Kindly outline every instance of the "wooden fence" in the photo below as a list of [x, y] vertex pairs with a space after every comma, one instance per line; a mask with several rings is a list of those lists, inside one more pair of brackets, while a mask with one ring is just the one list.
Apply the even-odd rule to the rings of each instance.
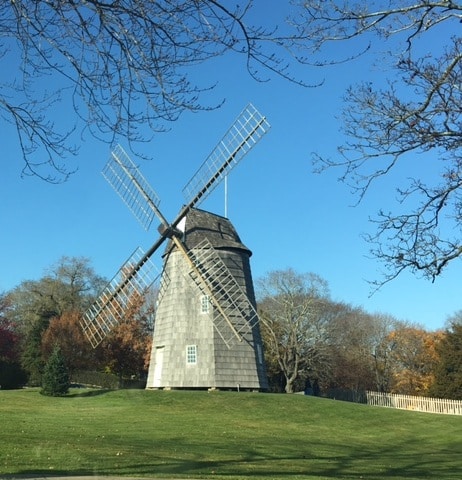
[[393, 394], [367, 391], [366, 394], [367, 404], [377, 406], [387, 407], [433, 413], [458, 415], [462, 415], [462, 400], [453, 400], [414, 396], [408, 395]]

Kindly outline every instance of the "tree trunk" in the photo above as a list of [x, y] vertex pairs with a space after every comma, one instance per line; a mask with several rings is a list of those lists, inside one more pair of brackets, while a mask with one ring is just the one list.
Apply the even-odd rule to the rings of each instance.
[[286, 381], [285, 392], [288, 393], [294, 393], [293, 390], [293, 380], [286, 377]]

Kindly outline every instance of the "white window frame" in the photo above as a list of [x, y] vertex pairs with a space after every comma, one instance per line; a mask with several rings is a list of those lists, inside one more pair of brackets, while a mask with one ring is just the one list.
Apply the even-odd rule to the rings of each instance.
[[210, 300], [208, 295], [202, 295], [200, 298], [200, 313], [202, 314], [206, 314], [210, 313]]
[[187, 365], [196, 365], [197, 363], [197, 345], [187, 345], [186, 348], [186, 361]]

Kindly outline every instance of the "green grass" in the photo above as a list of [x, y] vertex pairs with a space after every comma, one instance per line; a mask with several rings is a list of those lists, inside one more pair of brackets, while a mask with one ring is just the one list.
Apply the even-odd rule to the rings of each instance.
[[0, 391], [0, 475], [109, 475], [169, 478], [264, 479], [288, 478], [325, 479], [462, 479], [462, 417], [416, 413], [295, 395], [255, 394], [230, 392], [146, 391], [124, 390], [117, 391], [73, 390], [67, 398], [42, 397], [35, 389], [14, 391]]

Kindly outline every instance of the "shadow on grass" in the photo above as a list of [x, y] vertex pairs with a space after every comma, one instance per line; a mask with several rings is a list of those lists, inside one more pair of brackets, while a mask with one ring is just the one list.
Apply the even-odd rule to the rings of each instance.
[[[280, 450], [273, 453], [261, 451], [258, 446], [251, 448], [242, 448], [233, 458], [213, 460], [213, 445], [211, 445], [211, 458], [194, 458], [194, 452], [198, 447], [179, 438], [175, 440], [178, 452], [174, 455], [156, 455], [154, 445], [145, 445], [146, 451], [151, 451], [152, 455], [146, 455], [144, 463], [138, 462], [134, 464], [126, 463], [122, 465], [102, 466], [103, 461], [91, 467], [71, 471], [49, 470], [22, 470], [18, 475], [0, 476], [2, 479], [65, 476], [99, 476], [191, 479], [218, 478], [236, 479], [249, 478], [265, 478], [272, 479], [291, 478], [320, 480], [325, 479], [349, 480], [353, 479], [376, 480], [392, 479], [399, 480], [422, 480], [426, 479], [451, 480], [462, 478], [462, 460], [456, 455], [448, 461], [448, 450], [415, 453], [413, 442], [399, 442], [394, 446], [385, 448], [376, 442], [360, 448], [346, 445], [341, 453], [338, 446], [320, 442], [312, 443], [308, 440], [291, 445], [280, 445]], [[455, 453], [460, 446], [451, 445], [450, 450]], [[181, 458], [184, 451], [191, 458]], [[329, 452], [336, 452], [335, 457]]]
[[1, 480], [25, 479], [46, 478], [60, 477], [87, 476], [94, 476], [94, 471], [77, 470], [71, 472], [63, 470], [43, 470], [39, 469], [37, 470], [31, 470], [23, 472], [16, 474], [8, 474], [0, 475]]
[[87, 389], [83, 390], [75, 389], [71, 389], [70, 393], [69, 393], [62, 398], [66, 398], [87, 397], [94, 397], [106, 394], [113, 391], [114, 390], [108, 389]]

